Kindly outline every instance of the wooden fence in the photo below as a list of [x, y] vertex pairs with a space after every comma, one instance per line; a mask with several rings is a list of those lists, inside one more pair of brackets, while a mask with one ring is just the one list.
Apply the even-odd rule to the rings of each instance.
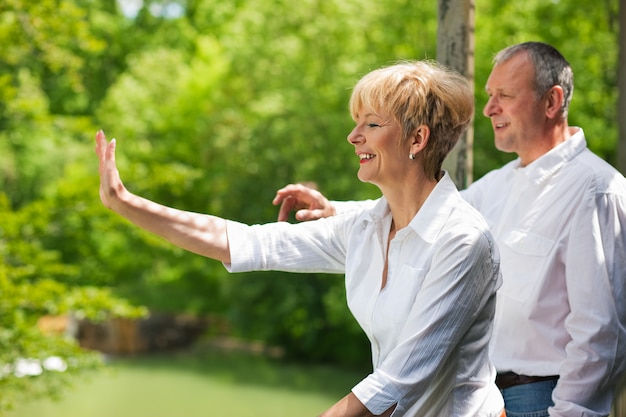
[[94, 323], [87, 320], [77, 320], [68, 316], [43, 316], [38, 323], [39, 328], [45, 333], [65, 334], [74, 337], [82, 347], [110, 354], [128, 355], [172, 349], [190, 346], [209, 328], [214, 332], [225, 332], [223, 323], [203, 317], [194, 317], [185, 315], [161, 314], [151, 314], [148, 318], [136, 319], [113, 318], [99, 323]]

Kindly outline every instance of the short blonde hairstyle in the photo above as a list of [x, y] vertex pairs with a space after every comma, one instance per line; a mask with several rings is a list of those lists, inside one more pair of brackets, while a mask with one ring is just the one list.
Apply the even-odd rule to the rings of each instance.
[[401, 125], [402, 131], [399, 146], [405, 143], [420, 125], [427, 125], [430, 129], [430, 136], [424, 151], [424, 171], [430, 178], [438, 179], [443, 162], [471, 121], [474, 113], [474, 102], [473, 93], [466, 79], [461, 75], [433, 61], [413, 61], [400, 63], [372, 71], [363, 77], [354, 87], [350, 101], [350, 111], [353, 119], [357, 120], [358, 114], [365, 110], [369, 110], [390, 115]]

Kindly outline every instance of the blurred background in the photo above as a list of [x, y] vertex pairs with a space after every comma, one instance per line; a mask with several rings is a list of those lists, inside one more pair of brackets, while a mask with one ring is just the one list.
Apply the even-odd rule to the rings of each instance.
[[[228, 275], [221, 264], [180, 250], [133, 227], [100, 205], [93, 137], [99, 128], [119, 142], [118, 164], [128, 188], [151, 199], [183, 209], [210, 213], [248, 223], [275, 221], [278, 209], [270, 204], [276, 190], [289, 182], [312, 181], [331, 199], [377, 198], [377, 189], [356, 180], [357, 161], [345, 139], [353, 124], [347, 109], [352, 86], [365, 73], [398, 60], [436, 58], [437, 1], [420, 0], [2, 0], [0, 12], [0, 415], [23, 417], [206, 415], [270, 416], [316, 415], [340, 398], [370, 370], [369, 344], [347, 310], [342, 276], [267, 272]], [[577, 0], [525, 1], [475, 0], [475, 70], [474, 179], [514, 157], [494, 150], [490, 123], [481, 113], [486, 100], [484, 86], [494, 53], [508, 45], [532, 39], [556, 45], [573, 66], [577, 85], [570, 111], [570, 124], [583, 127], [591, 149], [615, 166], [618, 140], [617, 122], [618, 0], [583, 3]]]

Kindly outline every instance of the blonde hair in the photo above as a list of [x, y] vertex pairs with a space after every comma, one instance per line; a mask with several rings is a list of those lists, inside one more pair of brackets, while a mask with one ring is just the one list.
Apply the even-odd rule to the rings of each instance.
[[420, 125], [427, 125], [430, 129], [430, 136], [423, 155], [425, 173], [430, 177], [438, 179], [443, 162], [471, 121], [474, 113], [474, 102], [473, 93], [466, 79], [461, 75], [433, 61], [413, 61], [400, 63], [372, 71], [363, 77], [354, 87], [350, 101], [350, 112], [355, 121], [359, 113], [367, 109], [387, 114], [394, 118], [402, 127], [402, 136], [398, 145], [404, 144]]

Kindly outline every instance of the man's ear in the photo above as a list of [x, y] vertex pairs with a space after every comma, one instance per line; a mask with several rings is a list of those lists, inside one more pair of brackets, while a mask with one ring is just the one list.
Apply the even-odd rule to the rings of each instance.
[[419, 125], [415, 130], [411, 138], [411, 145], [410, 149], [412, 154], [417, 154], [423, 150], [426, 146], [428, 142], [430, 134], [430, 128], [426, 125]]
[[563, 105], [564, 98], [564, 94], [563, 90], [561, 86], [554, 86], [547, 92], [546, 99], [546, 116], [551, 119], [553, 119], [559, 116]]

